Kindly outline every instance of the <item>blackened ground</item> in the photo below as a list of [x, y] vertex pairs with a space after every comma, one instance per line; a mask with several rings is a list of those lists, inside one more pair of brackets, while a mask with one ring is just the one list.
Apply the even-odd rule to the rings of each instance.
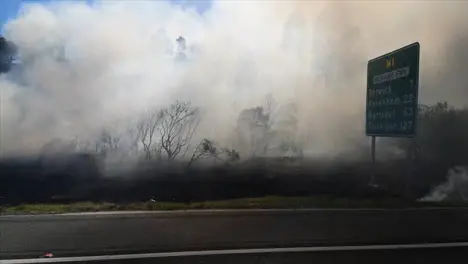
[[368, 163], [339, 163], [327, 161], [288, 161], [280, 159], [258, 159], [242, 162], [236, 165], [198, 166], [187, 167], [184, 163], [143, 163], [136, 165], [126, 173], [111, 176], [104, 175], [102, 162], [94, 156], [86, 154], [74, 154], [46, 158], [38, 157], [4, 160], [0, 161], [0, 204], [10, 204], [42, 202], [55, 202], [98, 201], [125, 202], [146, 201], [152, 198], [161, 201], [175, 201], [184, 202], [238, 198], [243, 197], [258, 197], [268, 195], [294, 196], [315, 195], [326, 195], [355, 198], [372, 198], [402, 196], [413, 199], [424, 195], [430, 191], [431, 186], [440, 183], [447, 171], [448, 167], [435, 164], [420, 164], [413, 168], [413, 176], [409, 177], [409, 170], [405, 161], [395, 161], [378, 164], [377, 180], [382, 188], [376, 189], [368, 186], [370, 171]]

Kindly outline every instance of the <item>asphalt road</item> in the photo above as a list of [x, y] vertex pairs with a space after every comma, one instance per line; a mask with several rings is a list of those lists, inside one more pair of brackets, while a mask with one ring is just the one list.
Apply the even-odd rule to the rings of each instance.
[[36, 257], [46, 252], [52, 252], [57, 256], [73, 256], [154, 252], [248, 248], [347, 245], [431, 243], [468, 241], [468, 209], [410, 209], [404, 210], [272, 210], [246, 211], [208, 211], [98, 214], [32, 216], [0, 216], [0, 259], [24, 257]]
[[105, 264], [128, 264], [132, 263], [147, 264], [162, 263], [183, 264], [187, 263], [212, 264], [224, 263], [261, 264], [319, 263], [348, 264], [356, 263], [363, 264], [394, 264], [399, 262], [410, 263], [438, 264], [449, 261], [454, 262], [468, 258], [468, 243], [454, 243], [457, 244], [429, 244], [390, 246], [369, 246], [335, 247], [282, 248], [262, 249], [234, 250], [196, 251], [182, 252], [115, 255], [91, 256], [72, 257], [19, 259], [0, 260], [1, 264], [31, 264], [50, 263], [59, 264], [63, 263], [76, 264], [86, 263]]

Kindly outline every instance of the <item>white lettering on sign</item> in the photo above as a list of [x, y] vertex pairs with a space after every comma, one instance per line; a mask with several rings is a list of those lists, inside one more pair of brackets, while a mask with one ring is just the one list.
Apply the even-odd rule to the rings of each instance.
[[411, 94], [405, 94], [404, 97], [403, 103], [413, 103], [415, 98], [414, 94], [410, 93]]
[[403, 78], [409, 76], [410, 70], [410, 69], [407, 65], [407, 67], [400, 68], [392, 71], [377, 75], [373, 77], [373, 84], [377, 84], [385, 82]]
[[368, 94], [369, 92], [369, 97], [373, 97], [383, 95], [391, 95], [392, 93], [392, 88], [389, 84], [388, 86], [382, 88], [374, 89], [369, 89]]
[[398, 127], [397, 123], [391, 122], [369, 122], [368, 125], [368, 129], [371, 130], [389, 131], [393, 131], [398, 128]]
[[393, 97], [391, 98], [385, 98], [378, 100], [369, 100], [368, 102], [368, 106], [371, 107], [391, 106], [401, 105], [401, 101], [399, 97]]
[[414, 113], [414, 111], [412, 107], [405, 107], [403, 112], [403, 116], [406, 117], [413, 117]]
[[393, 131], [397, 129], [401, 131], [411, 131], [413, 128], [413, 122], [411, 121], [403, 121], [398, 124], [394, 122], [369, 122], [368, 125], [368, 129], [371, 130], [389, 131]]
[[369, 120], [391, 120], [395, 119], [396, 115], [396, 112], [394, 108], [393, 110], [377, 111], [368, 111], [367, 115]]
[[409, 130], [411, 130], [413, 128], [413, 124], [412, 121], [402, 121], [400, 125], [400, 129], [404, 131]]

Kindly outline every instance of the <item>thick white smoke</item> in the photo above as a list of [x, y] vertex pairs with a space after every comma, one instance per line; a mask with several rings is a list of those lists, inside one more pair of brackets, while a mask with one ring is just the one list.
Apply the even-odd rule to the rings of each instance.
[[[468, 6], [466, 1], [410, 2], [280, 1], [215, 1], [210, 9], [202, 15], [193, 10], [159, 1], [103, 1], [88, 5], [81, 2], [58, 2], [47, 4], [25, 4], [19, 16], [5, 25], [5, 37], [17, 44], [21, 55], [22, 64], [9, 73], [0, 76], [1, 106], [1, 151], [3, 155], [35, 152], [53, 138], [86, 138], [119, 122], [135, 119], [145, 109], [166, 105], [175, 100], [191, 100], [193, 104], [201, 107], [204, 113], [198, 134], [228, 144], [239, 113], [244, 108], [260, 105], [269, 92], [281, 103], [294, 102], [298, 107], [299, 137], [307, 152], [319, 155], [335, 154], [354, 148], [357, 143], [366, 143], [364, 132], [365, 78], [367, 60], [415, 41], [421, 42], [421, 100], [428, 102], [446, 100], [457, 105], [464, 105], [468, 80], [464, 72], [466, 60], [462, 60], [468, 31], [468, 19], [463, 12]], [[184, 36], [188, 43], [187, 61], [177, 61], [171, 56], [177, 36]]]
[[467, 194], [468, 186], [468, 172], [467, 168], [462, 166], [458, 166], [450, 169], [446, 177], [446, 182], [437, 186], [426, 196], [421, 199], [423, 201], [433, 202], [448, 201], [466, 202], [468, 198], [468, 192]]

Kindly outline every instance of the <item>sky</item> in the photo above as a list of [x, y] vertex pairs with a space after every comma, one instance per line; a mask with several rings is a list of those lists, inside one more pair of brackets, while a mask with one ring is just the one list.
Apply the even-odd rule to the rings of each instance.
[[[17, 15], [20, 10], [22, 3], [44, 3], [51, 2], [51, 0], [0, 0], [0, 32], [3, 32], [3, 27], [10, 19], [14, 19]], [[205, 12], [211, 5], [211, 0], [154, 0], [157, 1], [167, 1], [172, 3], [175, 5], [179, 5], [187, 7], [195, 7], [199, 13]], [[95, 1], [91, 0], [73, 0], [78, 3], [78, 1], [91, 3]]]
[[[279, 107], [294, 105], [296, 109], [297, 129], [295, 141], [304, 147], [305, 155], [324, 157], [354, 153], [369, 142], [364, 133], [367, 60], [417, 41], [421, 44], [420, 82], [419, 101], [425, 105], [445, 100], [455, 107], [467, 106], [468, 30], [468, 1], [387, 1], [384, 9], [381, 1], [230, 1], [197, 2], [192, 0], [176, 1], [97, 0], [92, 6], [84, 4], [86, 0], [56, 0], [54, 5], [31, 5], [23, 10], [21, 0], [0, 0], [0, 23], [5, 37], [18, 47], [22, 63], [7, 74], [0, 76], [0, 133], [3, 153], [15, 154], [39, 152], [46, 143], [56, 138], [96, 141], [103, 130], [123, 133], [134, 121], [145, 117], [147, 111], [155, 111], [177, 100], [188, 101], [204, 111], [194, 142], [208, 137], [226, 147], [241, 148], [236, 132], [238, 114], [248, 108], [265, 105], [265, 100], [270, 93]], [[187, 61], [172, 60], [176, 46], [175, 40], [182, 35], [187, 39]], [[244, 144], [247, 153], [252, 144]]]

